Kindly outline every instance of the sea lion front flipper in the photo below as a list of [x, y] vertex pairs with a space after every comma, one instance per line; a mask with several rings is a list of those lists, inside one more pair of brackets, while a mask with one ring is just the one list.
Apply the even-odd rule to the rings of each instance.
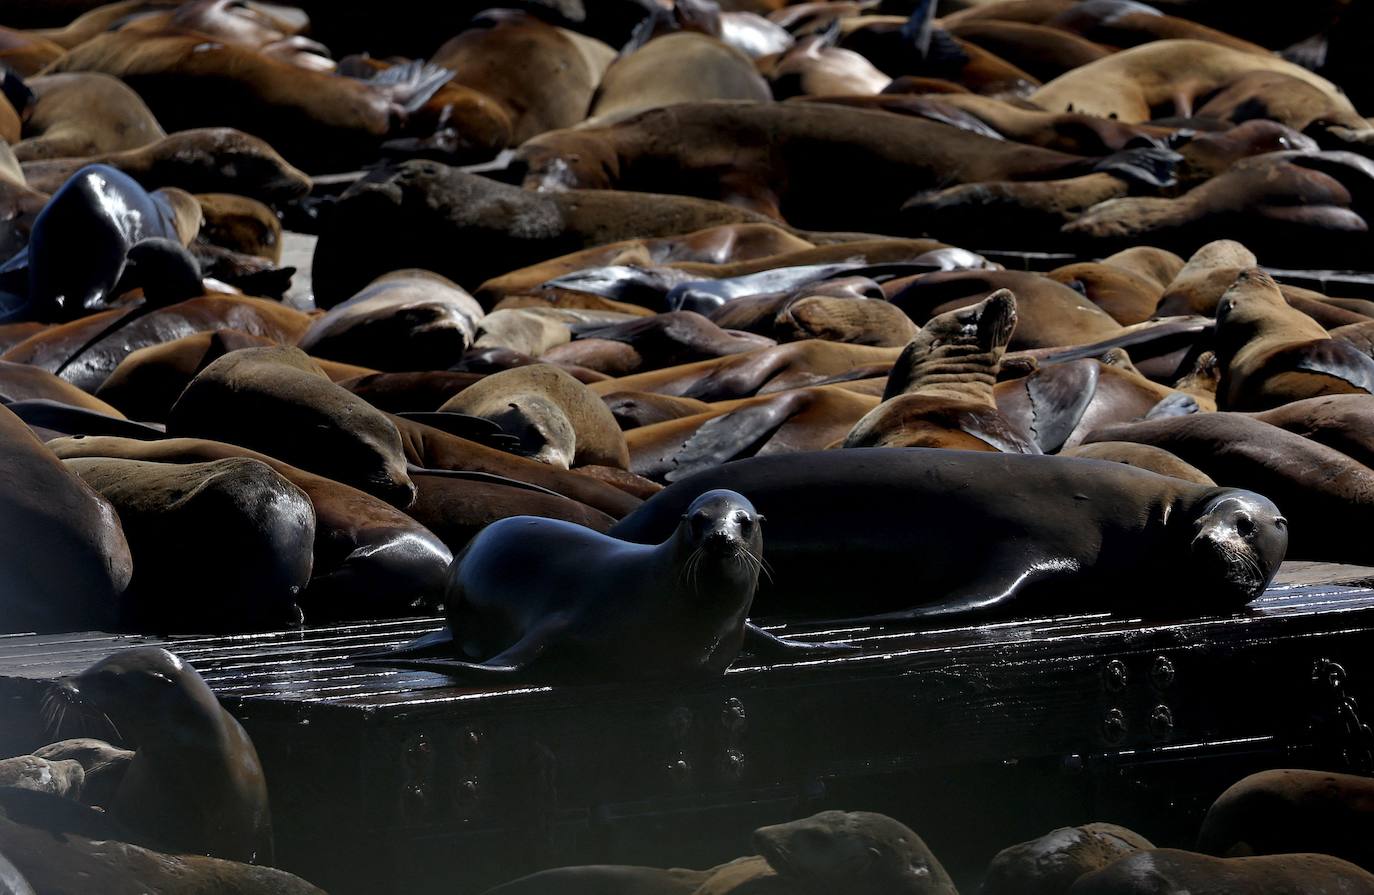
[[1296, 370], [1328, 375], [1374, 394], [1374, 360], [1350, 343], [1340, 340], [1330, 339], [1297, 344], [1293, 349]]
[[356, 662], [367, 664], [386, 664], [389, 660], [404, 659], [415, 659], [429, 657], [439, 657], [451, 654], [454, 650], [452, 631], [447, 627], [423, 636], [402, 646], [391, 649], [364, 653], [354, 658]]
[[1031, 411], [1029, 434], [1042, 451], [1047, 454], [1057, 452], [1077, 428], [1096, 392], [1100, 370], [1098, 361], [1083, 359], [1043, 366], [1026, 379]]
[[744, 649], [756, 658], [766, 661], [793, 661], [855, 652], [858, 648], [850, 644], [841, 642], [824, 642], [812, 643], [780, 638], [750, 622], [745, 625]]
[[751, 456], [794, 415], [802, 409], [799, 403], [805, 396], [784, 392], [774, 399], [743, 407], [712, 419], [701, 425], [672, 458], [675, 467], [664, 476], [666, 481], [673, 482], [705, 469], [712, 468], [728, 461]]

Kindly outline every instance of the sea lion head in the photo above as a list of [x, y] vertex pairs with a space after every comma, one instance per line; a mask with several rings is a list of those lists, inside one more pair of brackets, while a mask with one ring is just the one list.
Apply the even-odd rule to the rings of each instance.
[[694, 500], [682, 517], [681, 525], [687, 533], [687, 539], [692, 548], [720, 554], [728, 554], [746, 550], [756, 558], [762, 556], [761, 523], [765, 520], [748, 500], [738, 493], [724, 489], [717, 489], [706, 492]]
[[979, 303], [940, 314], [929, 320], [907, 346], [893, 368], [882, 400], [908, 393], [920, 386], [932, 384], [929, 378], [935, 373], [943, 383], [964, 376], [994, 377], [1017, 322], [1016, 298], [1010, 290], [998, 289]]
[[557, 403], [537, 394], [529, 393], [512, 397], [505, 410], [491, 414], [489, 418], [500, 426], [502, 430], [519, 440], [519, 454], [531, 459], [564, 469], [572, 467], [576, 446], [576, 435], [572, 424], [564, 411]]
[[161, 741], [169, 737], [190, 742], [198, 740], [206, 728], [207, 719], [216, 724], [220, 710], [214, 695], [196, 670], [177, 656], [159, 647], [139, 647], [113, 653], [78, 674], [58, 678], [54, 681], [53, 700], [46, 703], [45, 710], [60, 727], [61, 719], [73, 709], [85, 725], [108, 726], [125, 746], [138, 748], [153, 739]]
[[[1240, 271], [1232, 284], [1223, 294], [1216, 306], [1216, 339], [1218, 356], [1228, 358], [1252, 339], [1262, 335], [1277, 322], [1281, 323], [1283, 317], [1289, 308], [1277, 283], [1269, 274], [1256, 266]], [[1275, 311], [1279, 311], [1279, 321], [1275, 320]]]
[[946, 871], [918, 835], [897, 821], [879, 813], [826, 811], [803, 820], [756, 829], [753, 838], [754, 847], [780, 876], [809, 892], [891, 893], [909, 895], [955, 895], [956, 890]]
[[600, 139], [595, 132], [558, 131], [529, 140], [518, 149], [513, 165], [523, 165], [525, 169], [523, 184], [525, 189], [543, 192], [549, 192], [573, 189], [611, 189], [619, 176], [619, 160], [606, 139]]
[[1239, 605], [1244, 605], [1260, 595], [1275, 575], [1286, 554], [1288, 539], [1287, 521], [1271, 501], [1257, 493], [1228, 488], [1208, 502], [1192, 523], [1191, 554], [1192, 562], [1233, 594]]

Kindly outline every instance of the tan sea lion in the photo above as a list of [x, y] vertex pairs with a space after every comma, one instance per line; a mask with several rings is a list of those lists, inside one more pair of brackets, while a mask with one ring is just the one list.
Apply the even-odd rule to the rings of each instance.
[[1112, 51], [1109, 47], [1063, 29], [1038, 24], [985, 19], [951, 23], [948, 29], [950, 34], [998, 56], [1043, 82], [1047, 82], [1070, 70], [1108, 56]]
[[1219, 406], [1228, 410], [1263, 410], [1297, 400], [1331, 394], [1374, 393], [1374, 360], [1349, 343], [1331, 338], [1323, 327], [1307, 315], [1287, 304], [1276, 282], [1257, 267], [1242, 272], [1217, 305], [1216, 352], [1221, 374], [1218, 392]]
[[194, 196], [202, 209], [204, 219], [199, 235], [210, 243], [241, 253], [264, 258], [274, 263], [280, 263], [283, 238], [281, 222], [271, 208], [256, 199], [230, 193], [199, 193]]
[[37, 75], [65, 52], [65, 48], [36, 34], [0, 27], [0, 63], [10, 67], [22, 78]]
[[24, 82], [36, 94], [25, 124], [25, 138], [14, 146], [15, 157], [22, 162], [56, 158], [80, 158], [139, 148], [166, 136], [152, 113], [135, 92], [116, 78], [101, 73], [73, 73], [35, 77]]
[[318, 365], [298, 349], [285, 347], [245, 348], [220, 357], [197, 374], [172, 407], [167, 419], [168, 434], [226, 441], [265, 452], [284, 461], [352, 485], [402, 508], [412, 503], [416, 491], [408, 476], [400, 436], [390, 420], [358, 397], [331, 382]]
[[1069, 447], [1059, 451], [1060, 456], [1075, 457], [1116, 462], [1208, 486], [1216, 486], [1215, 482], [1203, 472], [1166, 451], [1149, 445], [1123, 442], [1099, 442], [1091, 444]]
[[1141, 895], [1162, 891], [1185, 891], [1198, 895], [1259, 895], [1281, 891], [1304, 895], [1353, 895], [1374, 892], [1374, 875], [1348, 862], [1322, 854], [1299, 854], [1221, 859], [1173, 849], [1152, 849], [1134, 853], [1107, 867], [1081, 877], [1069, 891], [1072, 895]]
[[1215, 316], [1217, 304], [1242, 271], [1255, 267], [1258, 263], [1255, 255], [1242, 244], [1233, 240], [1225, 239], [1210, 242], [1198, 249], [1168, 283], [1157, 309], [1161, 316], [1193, 314]]
[[772, 93], [749, 57], [708, 35], [694, 32], [679, 32], [656, 38], [628, 55], [618, 58], [605, 70], [590, 109], [590, 119], [600, 122], [619, 119], [647, 109], [683, 102], [719, 99], [765, 101], [772, 100]]
[[523, 455], [566, 469], [572, 466], [595, 465], [625, 469], [629, 467], [629, 456], [623, 435], [609, 409], [589, 388], [558, 368], [545, 364], [533, 364], [490, 375], [451, 398], [438, 409], [442, 412], [464, 413], [493, 420], [507, 432], [519, 438]]
[[454, 395], [483, 377], [483, 373], [448, 371], [431, 371], [416, 373], [373, 373], [342, 380], [341, 385], [380, 409], [391, 413], [432, 411]]
[[[133, 576], [130, 549], [112, 505], [64, 467], [14, 414], [0, 407], [0, 447], [14, 480], [0, 505], [0, 520], [11, 535], [0, 547], [0, 566], [8, 583], [5, 590], [3, 624], [5, 632], [96, 630], [113, 630], [117, 615], [117, 601]], [[45, 544], [41, 561], [35, 562], [32, 544]]]
[[764, 68], [772, 87], [772, 96], [782, 99], [801, 96], [836, 95], [870, 95], [879, 93], [891, 85], [893, 79], [873, 65], [865, 56], [853, 50], [829, 45], [820, 38], [805, 38]]
[[[242, 457], [205, 463], [172, 464], [110, 458], [67, 459], [64, 464], [116, 507], [136, 565], [133, 577], [120, 602], [119, 629], [145, 633], [231, 633], [282, 628], [297, 623], [301, 616], [297, 600], [311, 576], [316, 517], [307, 495], [263, 463]], [[217, 571], [200, 582], [193, 596], [186, 591], [186, 583], [212, 567]], [[187, 530], [197, 532], [195, 539], [182, 537]]]
[[1034, 453], [1039, 450], [1023, 436], [998, 411], [993, 391], [1002, 356], [1017, 322], [1015, 297], [1008, 290], [998, 290], [978, 304], [937, 315], [927, 322], [895, 362], [880, 405], [862, 418], [847, 435], [843, 447], [925, 447]]
[[623, 431], [657, 423], [708, 412], [713, 409], [710, 403], [694, 399], [674, 397], [652, 393], [624, 390], [602, 395], [602, 399], [611, 410]]
[[1365, 118], [1356, 113], [1345, 98], [1336, 99], [1323, 89], [1290, 73], [1278, 71], [1252, 71], [1241, 75], [1215, 94], [1196, 110], [1196, 116], [1238, 123], [1256, 118], [1262, 118], [1276, 121], [1301, 132], [1306, 132], [1315, 124], [1320, 128], [1338, 127], [1358, 131], [1367, 130], [1369, 126]]
[[1105, 262], [1081, 262], [1054, 269], [1044, 276], [1082, 292], [1091, 301], [1123, 326], [1145, 321], [1155, 316], [1160, 299], [1164, 292], [1164, 286], [1144, 276]]

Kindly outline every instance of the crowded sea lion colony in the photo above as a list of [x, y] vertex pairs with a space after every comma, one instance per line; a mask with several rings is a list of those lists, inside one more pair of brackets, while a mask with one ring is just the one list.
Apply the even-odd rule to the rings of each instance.
[[[0, 16], [0, 634], [234, 635], [422, 615], [447, 624], [408, 646], [350, 656], [360, 667], [426, 669], [469, 689], [506, 681], [568, 687], [650, 681], [661, 688], [720, 677], [743, 652], [769, 662], [845, 657], [849, 643], [771, 635], [755, 621], [818, 627], [983, 624], [1059, 612], [1110, 612], [1163, 621], [1244, 613], [1289, 559], [1374, 567], [1374, 294], [1321, 286], [1319, 271], [1370, 271], [1374, 186], [1373, 2], [1236, 0], [526, 0], [511, 7], [239, 0], [7, 0]], [[312, 883], [276, 868], [265, 774], [249, 735], [173, 645], [124, 648], [35, 697], [52, 743], [0, 762], [0, 892], [318, 893]], [[1374, 893], [1374, 780], [1320, 769], [1274, 769], [1234, 782], [1181, 851], [1094, 816], [1001, 851], [964, 892], [1096, 895]], [[494, 893], [955, 895], [955, 882], [916, 831], [861, 804], [760, 828], [732, 862], [690, 870], [621, 865], [540, 868]]]

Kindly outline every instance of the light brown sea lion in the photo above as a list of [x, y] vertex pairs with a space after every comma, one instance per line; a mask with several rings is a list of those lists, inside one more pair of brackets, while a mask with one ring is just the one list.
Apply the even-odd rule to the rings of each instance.
[[53, 760], [27, 755], [0, 760], [0, 788], [10, 788], [42, 793], [65, 799], [77, 800], [81, 794], [85, 774], [83, 766], [74, 760]]
[[727, 302], [711, 314], [712, 319], [724, 327], [756, 333], [781, 341], [796, 341], [813, 338], [885, 347], [903, 346], [916, 334], [918, 327], [900, 310], [886, 301], [877, 283], [865, 277], [839, 277], [802, 287], [790, 292], [741, 297]]
[[764, 68], [772, 87], [772, 95], [780, 99], [802, 96], [833, 95], [870, 95], [880, 93], [892, 83], [892, 77], [879, 70], [863, 55], [853, 50], [829, 45], [819, 37], [805, 38]]
[[603, 400], [611, 410], [623, 431], [712, 411], [711, 403], [695, 399], [675, 397], [647, 392], [623, 390], [601, 395]]
[[644, 358], [628, 343], [599, 338], [581, 338], [553, 348], [540, 355], [539, 361], [556, 365], [572, 364], [599, 372], [609, 377], [629, 375], [640, 370], [644, 365]]
[[533, 364], [490, 375], [451, 398], [438, 409], [442, 412], [464, 413], [493, 420], [505, 431], [519, 438], [521, 454], [565, 469], [572, 466], [595, 465], [627, 469], [630, 463], [624, 437], [609, 409], [589, 388], [558, 368], [547, 364]]
[[413, 614], [416, 605], [438, 599], [451, 555], [436, 536], [390, 505], [355, 488], [237, 445], [198, 439], [172, 438], [150, 441], [101, 436], [56, 439], [48, 445], [60, 458], [111, 457], [165, 464], [207, 463], [232, 458], [247, 458], [265, 463], [308, 495], [315, 512], [315, 538], [310, 583], [298, 600], [311, 623]]
[[5, 64], [22, 77], [28, 77], [36, 75], [64, 53], [65, 48], [36, 34], [19, 31], [9, 28], [0, 27], [0, 63]]
[[773, 339], [748, 333], [723, 329], [707, 318], [693, 311], [672, 311], [621, 323], [615, 323], [593, 328], [589, 325], [580, 328], [575, 346], [585, 339], [610, 340], [622, 343], [632, 348], [644, 368], [649, 370], [770, 347], [776, 343]]
[[1157, 306], [1164, 291], [1164, 286], [1144, 276], [1105, 262], [1081, 262], [1057, 268], [1044, 275], [1049, 278], [1081, 292], [1091, 301], [1123, 326], [1145, 321], [1155, 316]]
[[[528, 169], [524, 184], [531, 188], [613, 189], [627, 186], [726, 201], [806, 227], [894, 232], [901, 199], [934, 186], [1001, 180], [1055, 180], [1090, 173], [1101, 167], [1153, 178], [1141, 161], [1150, 158], [1169, 168], [1169, 162], [1154, 149], [1133, 150], [1120, 159], [1092, 159], [1008, 143], [925, 120], [864, 109], [809, 103], [691, 103], [645, 112], [612, 125], [552, 132], [525, 143], [516, 156]], [[799, 190], [796, 185], [823, 183], [836, 170], [848, 171], [843, 190]], [[674, 133], [674, 140], [662, 141], [662, 133]]]
[[406, 461], [398, 431], [389, 419], [356, 396], [333, 383], [308, 356], [295, 347], [245, 348], [225, 354], [198, 373], [174, 404], [167, 418], [168, 434], [231, 442], [261, 451], [308, 470], [350, 484], [402, 508], [414, 500], [415, 489], [406, 472]]
[[1327, 128], [1333, 125], [1353, 130], [1366, 130], [1369, 126], [1366, 119], [1357, 114], [1345, 98], [1336, 99], [1319, 87], [1290, 73], [1278, 71], [1252, 71], [1240, 75], [1215, 94], [1196, 110], [1196, 116], [1238, 123], [1256, 118], [1262, 118], [1276, 121], [1301, 132], [1308, 132], [1310, 127]]
[[401, 270], [380, 277], [352, 298], [329, 309], [328, 313], [316, 319], [297, 343], [302, 349], [314, 355], [384, 371], [409, 371], [447, 368], [457, 362], [474, 341], [484, 311], [472, 297], [447, 278], [426, 271]]
[[702, 470], [745, 457], [819, 450], [840, 446], [855, 424], [879, 404], [877, 396], [861, 395], [835, 386], [796, 388], [770, 394], [709, 404], [701, 413], [644, 424], [626, 431], [633, 472], [653, 480], [672, 482]]
[[1017, 321], [1015, 297], [1008, 290], [998, 290], [978, 304], [937, 315], [927, 322], [895, 362], [880, 405], [862, 418], [846, 436], [843, 447], [924, 447], [1035, 453], [1038, 449], [998, 412], [993, 390], [1001, 360]]
[[301, 197], [311, 189], [311, 179], [289, 163], [263, 140], [241, 131], [222, 126], [178, 131], [134, 149], [108, 152], [86, 157], [29, 162], [25, 167], [25, 176], [34, 189], [52, 192], [85, 164], [107, 164], [124, 172], [149, 189], [175, 186], [192, 193], [227, 191], [272, 202]]
[[283, 239], [281, 222], [273, 210], [258, 200], [232, 193], [199, 193], [194, 196], [202, 209], [204, 219], [199, 235], [210, 243], [241, 253], [264, 258], [274, 263], [280, 263]]
[[155, 646], [117, 651], [79, 674], [54, 680], [54, 693], [74, 711], [85, 710], [110, 720], [122, 739], [136, 754], [109, 810], [113, 818], [175, 850], [248, 862], [273, 860], [272, 828], [265, 778], [253, 743], [238, 722], [222, 708], [198, 671], [175, 655]]
[[1297, 400], [1331, 394], [1374, 393], [1374, 360], [1349, 343], [1331, 338], [1323, 327], [1306, 314], [1289, 306], [1274, 279], [1256, 267], [1242, 272], [1217, 305], [1216, 352], [1221, 372], [1218, 394], [1220, 408], [1231, 410], [1263, 410]]
[[1371, 823], [1374, 819], [1374, 783], [1369, 778], [1350, 774], [1294, 769], [1276, 769], [1249, 775], [1224, 791], [1209, 808], [1198, 837], [1198, 851], [1220, 857], [1317, 852], [1344, 859], [1368, 870], [1374, 863], [1374, 852], [1370, 846]]
[[711, 401], [746, 397], [832, 381], [886, 374], [902, 349], [852, 345], [813, 339], [624, 377], [592, 385], [592, 391], [602, 395], [620, 391], [642, 391]]
[[1123, 827], [1106, 823], [1093, 823], [1080, 826], [1058, 828], [1036, 839], [1003, 849], [991, 861], [984, 876], [982, 895], [1063, 895], [1080, 876], [1102, 868], [1137, 851], [1154, 848], [1153, 844], [1141, 836]]
[[116, 747], [105, 741], [89, 738], [73, 738], [49, 744], [33, 751], [33, 755], [53, 761], [76, 761], [84, 771], [79, 799], [83, 804], [101, 806], [111, 804], [123, 777], [134, 757], [134, 751]]
[[1225, 239], [1210, 242], [1199, 248], [1169, 282], [1159, 303], [1157, 311], [1162, 316], [1192, 314], [1215, 316], [1217, 304], [1242, 271], [1257, 266], [1256, 256], [1242, 244], [1233, 240]]
[[[282, 628], [297, 623], [301, 616], [296, 600], [311, 576], [316, 518], [307, 495], [262, 462], [242, 457], [195, 464], [170, 464], [110, 458], [82, 458], [63, 462], [116, 508], [136, 565], [133, 577], [120, 602], [119, 628], [142, 633], [231, 633]], [[203, 577], [192, 596], [186, 592], [186, 582], [213, 568], [214, 574]], [[183, 539], [186, 531], [198, 532], [197, 538]]]
[[678, 32], [653, 39], [644, 46], [614, 61], [602, 77], [590, 110], [590, 117], [597, 121], [615, 120], [651, 108], [685, 102], [717, 99], [767, 101], [772, 99], [771, 91], [748, 57], [709, 35], [691, 32]]
[[1186, 264], [1183, 258], [1167, 250], [1149, 246], [1136, 246], [1116, 253], [1103, 259], [1103, 263], [1118, 267], [1153, 281], [1163, 288], [1167, 288], [1179, 274]]
[[[13, 413], [0, 407], [0, 446], [14, 481], [0, 504], [0, 519], [10, 536], [0, 548], [0, 562], [6, 581], [3, 624], [5, 632], [41, 631], [112, 630], [115, 624], [118, 600], [133, 574], [130, 550], [113, 507], [60, 463]], [[44, 543], [41, 561], [35, 562], [32, 544]]]
[[1030, 101], [1043, 108], [1056, 111], [1073, 111], [1135, 123], [1150, 121], [1160, 111], [1186, 117], [1192, 114], [1195, 99], [1224, 87], [1243, 74], [1255, 71], [1278, 71], [1312, 84], [1340, 107], [1351, 109], [1338, 87], [1311, 72], [1274, 55], [1262, 55], [1199, 40], [1156, 40], [1069, 71], [1030, 94]]
[[952, 23], [948, 29], [950, 34], [994, 54], [1043, 82], [1047, 82], [1070, 70], [1110, 55], [1112, 48], [1061, 28], [1029, 23], [984, 19]]
[[[378, 275], [403, 267], [416, 267], [436, 271], [467, 287], [557, 255], [624, 240], [666, 237], [722, 225], [775, 222], [741, 208], [692, 198], [599, 190], [535, 193], [431, 162], [412, 161], [376, 174], [351, 186], [321, 220], [313, 270], [313, 282], [317, 299], [327, 302], [351, 295]], [[468, 248], [458, 256], [451, 250], [456, 239]]]
[[1262, 46], [1185, 18], [1162, 14], [1156, 9], [1129, 3], [1111, 2], [1071, 7], [1048, 19], [1045, 24], [1050, 27], [1064, 29], [1113, 47], [1127, 48], [1161, 40], [1186, 39], [1202, 41], [1253, 54], [1268, 55], [1268, 51]]
[[29, 110], [25, 125], [25, 138], [14, 146], [15, 157], [22, 162], [56, 158], [80, 158], [139, 148], [167, 135], [136, 92], [114, 77], [97, 73], [74, 73], [36, 77], [25, 81], [37, 98]]
[[543, 463], [514, 455], [413, 420], [391, 415], [391, 419], [401, 436], [406, 459], [412, 465], [433, 471], [473, 472], [523, 482], [585, 504], [617, 519], [639, 505], [640, 501], [614, 486]]
[[1060, 451], [1058, 455], [1116, 462], [1208, 486], [1215, 486], [1216, 482], [1200, 470], [1162, 449], [1148, 445], [1124, 442], [1100, 442], [1091, 444], [1069, 447]]
[[[1280, 291], [1286, 303], [1291, 307], [1300, 311], [1317, 322], [1328, 331], [1344, 326], [1357, 325], [1370, 321], [1374, 317], [1354, 308], [1366, 307], [1364, 300], [1356, 299], [1334, 300], [1318, 292], [1288, 284], [1279, 284]], [[1368, 309], [1374, 312], [1374, 303], [1368, 303]]]
[[539, 308], [507, 309], [493, 311], [482, 318], [476, 329], [472, 347], [505, 349], [531, 357], [541, 356], [550, 350], [571, 340], [572, 333], [568, 323], [553, 315], [541, 313]]
[[944, 79], [960, 84], [975, 93], [990, 95], [1003, 94], [1022, 95], [1039, 86], [1039, 81], [1027, 72], [975, 44], [946, 33], [933, 34], [931, 52], [914, 56], [911, 40], [907, 36], [909, 18], [901, 16], [860, 16], [840, 22], [840, 45], [860, 53], [886, 73], [893, 76], [913, 74]]
[[1017, 299], [1017, 323], [1009, 345], [1010, 350], [1084, 344], [1120, 333], [1120, 324], [1078, 292], [1051, 279], [1033, 273], [1018, 271], [943, 271], [908, 279], [891, 281], [883, 286], [890, 300], [920, 325], [940, 313], [977, 303], [998, 289], [1010, 289]]
[[1072, 895], [1141, 895], [1162, 891], [1184, 891], [1198, 895], [1257, 895], [1289, 891], [1295, 895], [1363, 895], [1374, 891], [1374, 876], [1351, 863], [1323, 854], [1298, 854], [1222, 859], [1171, 849], [1152, 849], [1138, 852], [1102, 869], [1081, 877], [1069, 891]]

